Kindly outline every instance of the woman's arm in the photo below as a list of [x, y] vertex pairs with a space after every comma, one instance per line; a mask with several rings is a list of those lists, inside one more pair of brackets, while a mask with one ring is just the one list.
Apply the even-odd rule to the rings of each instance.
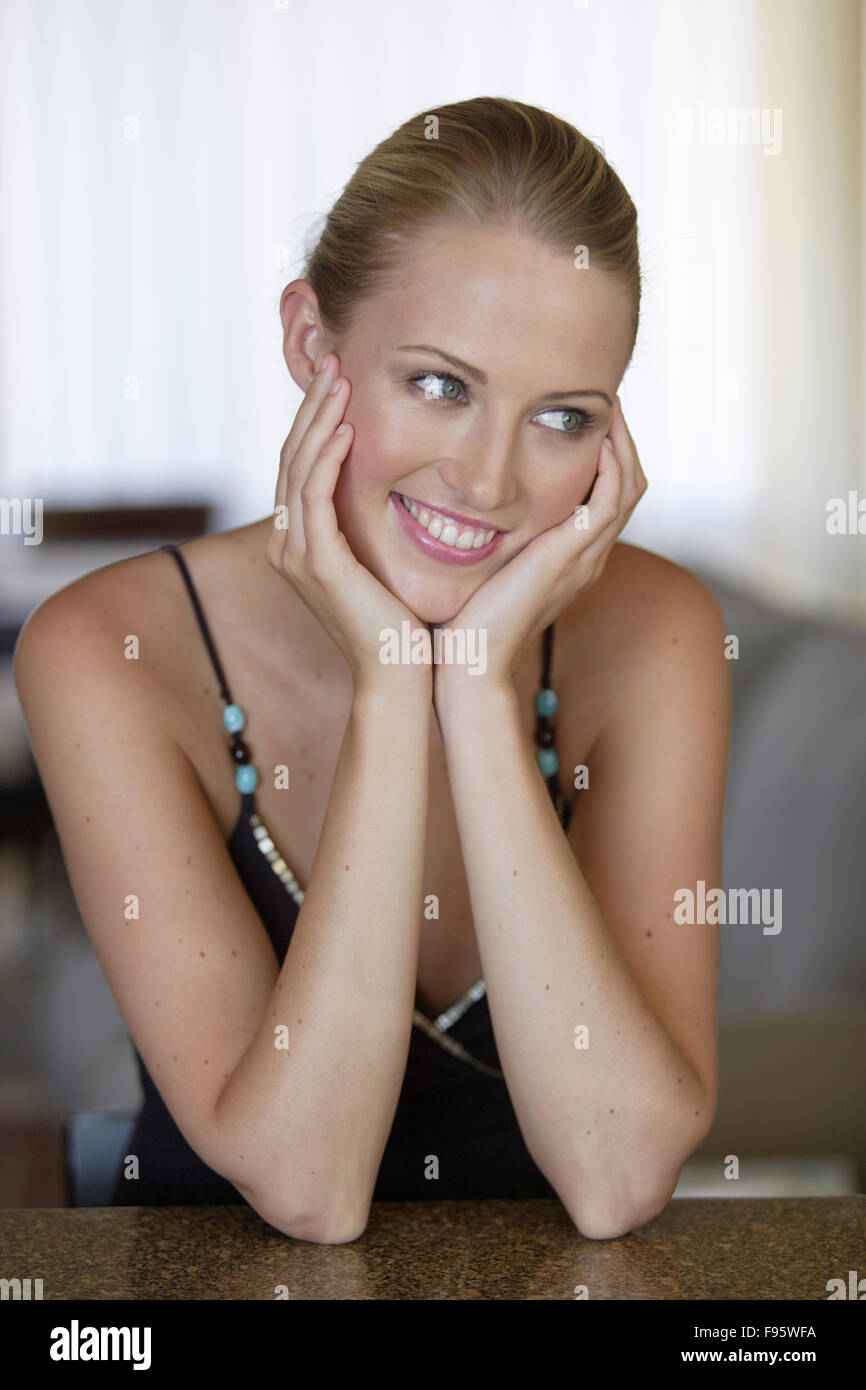
[[[318, 1213], [307, 1238], [328, 1241], [354, 1240], [366, 1226], [375, 1183], [401, 1091], [411, 1033], [417, 974], [427, 820], [430, 696], [427, 684], [405, 685], [398, 698], [373, 690], [356, 693], [345, 733], [317, 855], [283, 969], [251, 1043], [216, 1102], [215, 1122], [226, 1140], [235, 1135], [228, 1160], [236, 1174], [245, 1171], [240, 1160], [253, 1139], [258, 1185], [266, 1195], [265, 1218], [290, 1234], [305, 1235], [304, 1212]], [[289, 1030], [290, 1051], [275, 1049], [275, 1030], [282, 1024]]]
[[718, 928], [673, 924], [674, 892], [697, 881], [718, 885], [729, 722], [729, 670], [723, 656], [724, 621], [712, 595], [689, 573], [660, 560], [668, 577], [657, 617], [636, 642], [620, 698], [590, 761], [590, 789], [580, 792], [568, 840], [563, 835], [534, 755], [522, 732], [514, 689], [464, 674], [459, 667], [436, 669], [436, 699], [497, 1047], [527, 1147], [585, 1236], [609, 1239], [642, 1224], [663, 1208], [674, 1190], [682, 1164], [711, 1125], [716, 1102], [716, 1011]]
[[[141, 661], [124, 660], [124, 636], [130, 629], [130, 606], [115, 594], [125, 586], [112, 566], [67, 588], [40, 606], [25, 626], [15, 651], [15, 674], [20, 700], [82, 918], [125, 1022], [171, 1114], [193, 1151], [234, 1185], [266, 1221], [293, 1237], [330, 1243], [352, 1240], [362, 1231], [400, 1090], [410, 1034], [416, 978], [428, 793], [429, 667], [416, 684], [406, 675], [386, 694], [364, 686], [351, 708], [315, 865], [282, 969], [240, 879], [193, 766], [172, 735], [172, 695], [149, 667], [145, 655], [160, 639], [157, 617], [140, 613]], [[288, 1049], [279, 1047], [281, 1024], [287, 1029]]]

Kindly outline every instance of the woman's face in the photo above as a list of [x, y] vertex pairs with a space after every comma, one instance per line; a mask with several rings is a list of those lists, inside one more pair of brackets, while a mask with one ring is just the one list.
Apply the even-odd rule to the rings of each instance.
[[[622, 285], [590, 268], [576, 268], [572, 258], [510, 231], [486, 232], [449, 225], [419, 237], [404, 261], [398, 283], [363, 304], [351, 332], [335, 348], [352, 392], [344, 416], [354, 427], [354, 440], [333, 493], [338, 524], [356, 557], [423, 622], [441, 624], [453, 619], [474, 592], [539, 534], [566, 519], [591, 491], [601, 448], [631, 346], [631, 306]], [[495, 528], [502, 533], [480, 548], [466, 548], [468, 539]], [[416, 521], [405, 509], [400, 496], [426, 509]]]

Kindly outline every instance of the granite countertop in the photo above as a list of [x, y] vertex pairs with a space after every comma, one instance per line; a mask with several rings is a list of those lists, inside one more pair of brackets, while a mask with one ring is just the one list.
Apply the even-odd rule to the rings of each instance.
[[366, 1232], [351, 1244], [326, 1246], [290, 1239], [263, 1222], [249, 1206], [73, 1208], [0, 1211], [0, 1246], [3, 1278], [43, 1278], [43, 1299], [273, 1300], [277, 1298], [366, 1300], [377, 1299], [574, 1300], [581, 1285], [590, 1299], [828, 1299], [827, 1281], [863, 1269], [866, 1195], [842, 1197], [673, 1199], [657, 1218], [629, 1235], [610, 1241], [587, 1240], [578, 1233], [560, 1204], [550, 1199], [374, 1203]]

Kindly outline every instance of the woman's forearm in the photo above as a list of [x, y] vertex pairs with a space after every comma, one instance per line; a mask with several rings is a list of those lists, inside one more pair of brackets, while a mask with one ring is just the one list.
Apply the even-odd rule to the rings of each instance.
[[[428, 805], [430, 686], [420, 681], [397, 690], [356, 692], [345, 731], [317, 855], [286, 958], [255, 1037], [223, 1091], [216, 1107], [216, 1126], [236, 1158], [225, 1165], [242, 1192], [257, 1195], [261, 1214], [289, 1233], [319, 1239], [324, 1225], [336, 1240], [352, 1238], [350, 1227], [363, 1227], [401, 1089], [411, 1031], [416, 984]], [[281, 1027], [289, 1046], [277, 1047]]]
[[639, 990], [611, 936], [558, 821], [547, 790], [522, 729], [515, 691], [464, 678], [437, 694], [437, 706], [492, 1021], [502, 1068], [527, 1147], [586, 1235], [621, 1218], [623, 1230], [642, 1223], [630, 1217], [649, 1209], [669, 1178], [698, 1141], [702, 1130], [694, 1112], [708, 1112], [701, 1082]]

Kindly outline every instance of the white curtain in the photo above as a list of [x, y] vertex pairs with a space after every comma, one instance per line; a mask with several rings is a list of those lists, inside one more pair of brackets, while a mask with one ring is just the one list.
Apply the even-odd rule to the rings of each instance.
[[[278, 302], [282, 286], [297, 274], [306, 240], [365, 153], [407, 116], [476, 94], [505, 95], [543, 106], [570, 120], [602, 144], [638, 206], [645, 281], [642, 332], [621, 395], [651, 485], [624, 537], [687, 564], [702, 563], [792, 606], [866, 614], [866, 536], [827, 534], [826, 501], [866, 493], [864, 453], [864, 12], [855, 0], [477, 0], [450, 7], [369, 0], [4, 0], [0, 22], [0, 493], [56, 505], [214, 498], [223, 528], [254, 520], [272, 509], [278, 454], [300, 397], [282, 362]], [[759, 126], [738, 125], [740, 111], [759, 113]]]

